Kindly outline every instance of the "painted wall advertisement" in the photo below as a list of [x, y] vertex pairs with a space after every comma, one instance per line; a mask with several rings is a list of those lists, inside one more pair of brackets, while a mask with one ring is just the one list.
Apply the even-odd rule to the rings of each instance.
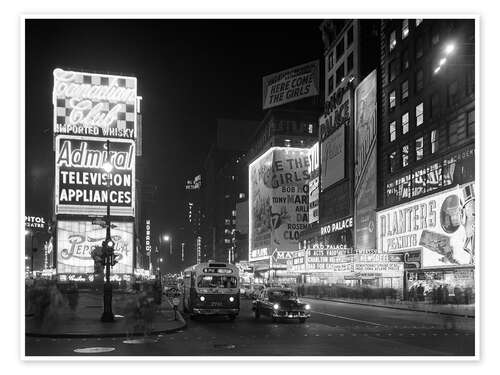
[[54, 125], [54, 134], [59, 134], [135, 139], [136, 135], [137, 113], [136, 109], [137, 95], [137, 81], [135, 77], [131, 77], [68, 71], [58, 68], [53, 71], [54, 83], [53, 89]]
[[345, 127], [341, 126], [322, 142], [321, 147], [321, 191], [323, 191], [327, 188], [345, 177]]
[[[73, 136], [56, 136], [55, 173], [55, 214], [106, 215], [106, 206], [109, 200], [111, 207], [111, 215], [126, 216], [134, 216], [135, 204], [135, 145], [134, 141], [116, 139], [110, 145], [110, 150], [106, 150], [106, 139], [84, 138]], [[108, 159], [114, 168], [109, 175], [103, 169], [103, 165]], [[109, 183], [109, 195], [107, 186]]]
[[314, 96], [319, 94], [319, 59], [311, 62], [275, 73], [263, 77], [263, 109], [267, 109], [294, 101], [309, 97]]
[[378, 224], [378, 249], [387, 252], [402, 252], [421, 249], [421, 257], [422, 267], [434, 267], [456, 265], [473, 265], [475, 261], [475, 204], [474, 183], [469, 183], [423, 198], [379, 212], [377, 216]]
[[[94, 225], [90, 222], [84, 221], [58, 221], [57, 254], [57, 274], [89, 274], [94, 273], [94, 261], [91, 256], [91, 252], [96, 246], [101, 246], [106, 236], [106, 229], [98, 225]], [[113, 274], [131, 274], [133, 263], [133, 223], [113, 222], [111, 230], [111, 236], [115, 244], [115, 251], [118, 255], [118, 263], [110, 269]]]
[[309, 224], [319, 221], [319, 155], [319, 142], [317, 142], [309, 150], [309, 155], [310, 163], [309, 170], [310, 174], [309, 189]]
[[288, 253], [298, 250], [298, 242], [300, 231], [307, 227], [308, 221], [309, 158], [307, 149], [274, 147], [269, 150], [251, 164], [249, 168], [249, 220], [250, 224], [249, 245], [249, 260], [255, 260], [268, 258], [272, 256], [279, 262], [284, 262], [291, 259]]
[[376, 184], [377, 180], [376, 173], [376, 134], [377, 129], [376, 70], [374, 70], [359, 84], [355, 91], [355, 199], [355, 247], [358, 249], [366, 249], [375, 248], [376, 244], [376, 203], [377, 199]]

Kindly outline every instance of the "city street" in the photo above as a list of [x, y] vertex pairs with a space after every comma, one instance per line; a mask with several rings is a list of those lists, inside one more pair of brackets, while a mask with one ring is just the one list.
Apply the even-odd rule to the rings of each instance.
[[175, 333], [157, 336], [145, 341], [137, 339], [125, 344], [126, 338], [58, 339], [26, 337], [26, 356], [33, 356], [84, 356], [89, 354], [75, 353], [75, 349], [98, 347], [115, 349], [100, 355], [125, 356], [183, 356], [187, 355], [204, 356], [245, 356], [249, 355], [268, 356], [445, 356], [453, 355], [464, 356], [474, 356], [474, 319], [343, 303], [306, 299], [312, 306], [311, 318], [304, 324], [293, 322], [274, 323], [267, 317], [255, 322], [251, 309], [251, 301], [242, 299], [240, 316], [232, 322], [223, 318], [211, 318], [196, 320], [186, 319], [188, 325], [186, 329]]

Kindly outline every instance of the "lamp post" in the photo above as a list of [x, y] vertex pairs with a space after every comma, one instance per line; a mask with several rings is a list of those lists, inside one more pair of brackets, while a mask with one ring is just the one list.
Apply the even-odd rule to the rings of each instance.
[[104, 309], [101, 318], [101, 322], [114, 322], [114, 315], [112, 311], [112, 285], [110, 281], [110, 269], [113, 264], [114, 266], [114, 243], [111, 238], [110, 229], [111, 225], [110, 218], [110, 203], [109, 199], [110, 191], [109, 181], [111, 172], [113, 168], [109, 160], [109, 155], [110, 143], [108, 139], [106, 143], [108, 159], [102, 166], [107, 175], [106, 181], [107, 201], [107, 212], [105, 221], [106, 229], [106, 237], [102, 244], [103, 250], [103, 258], [105, 269], [105, 280], [103, 290], [103, 295]]

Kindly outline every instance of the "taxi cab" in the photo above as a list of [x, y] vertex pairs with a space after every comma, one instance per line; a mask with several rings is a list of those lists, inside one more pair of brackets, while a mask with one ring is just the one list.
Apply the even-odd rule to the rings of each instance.
[[270, 316], [275, 322], [281, 320], [298, 319], [299, 323], [304, 323], [310, 316], [310, 305], [305, 303], [300, 302], [294, 290], [287, 288], [267, 288], [262, 291], [253, 302], [252, 308], [254, 312], [254, 317], [256, 320], [263, 316]]

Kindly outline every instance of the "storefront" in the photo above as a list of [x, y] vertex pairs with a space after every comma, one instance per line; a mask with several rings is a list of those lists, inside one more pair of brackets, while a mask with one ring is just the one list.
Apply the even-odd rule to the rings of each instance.
[[445, 289], [449, 296], [453, 297], [456, 289], [459, 295], [466, 289], [470, 295], [474, 295], [475, 254], [475, 204], [474, 181], [400, 205], [381, 211], [377, 213], [378, 232], [377, 247], [379, 251], [399, 256], [403, 259], [405, 269], [404, 288], [406, 298], [428, 299], [435, 295], [438, 288]]

